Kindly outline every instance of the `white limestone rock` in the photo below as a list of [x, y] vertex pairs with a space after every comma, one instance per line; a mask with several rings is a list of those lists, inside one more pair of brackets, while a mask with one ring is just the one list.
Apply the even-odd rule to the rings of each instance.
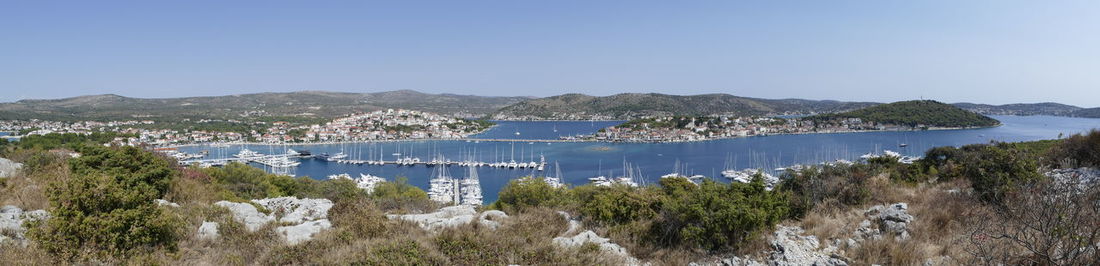
[[0, 158], [0, 178], [5, 178], [13, 176], [19, 172], [22, 167], [22, 163], [17, 163], [8, 159], [4, 158]]
[[[215, 205], [226, 207], [232, 212], [235, 219], [245, 225], [249, 231], [255, 231], [271, 222], [278, 221], [287, 225], [278, 227], [274, 229], [290, 244], [297, 244], [311, 239], [316, 234], [332, 227], [331, 223], [327, 218], [328, 212], [334, 204], [329, 199], [300, 199], [293, 197], [282, 197], [253, 200], [253, 202], [271, 211], [269, 215], [258, 211], [255, 206], [247, 203], [237, 203], [222, 201], [215, 203]], [[217, 224], [213, 224], [215, 236]], [[200, 227], [200, 236], [203, 231]], [[208, 225], [204, 222], [203, 227]]]
[[579, 230], [580, 230], [581, 226], [581, 222], [575, 219], [572, 219], [569, 213], [562, 211], [558, 211], [557, 213], [562, 216], [568, 222], [568, 226], [567, 231], [563, 234], [566, 235], [570, 235], [574, 233]]
[[459, 205], [455, 206], [445, 207], [435, 212], [423, 214], [387, 215], [388, 219], [399, 219], [417, 223], [420, 227], [426, 230], [432, 230], [447, 227], [452, 227], [466, 224], [472, 221], [477, 217], [477, 213], [474, 207], [467, 205]]
[[322, 219], [320, 220], [310, 221], [295, 225], [289, 226], [283, 226], [276, 228], [276, 232], [280, 235], [282, 235], [288, 244], [295, 245], [310, 240], [319, 232], [329, 229], [333, 226], [328, 219]]
[[170, 202], [166, 200], [162, 199], [155, 199], [154, 202], [159, 206], [163, 206], [176, 207], [176, 208], [180, 207], [180, 205], [176, 203]]
[[501, 222], [509, 217], [507, 214], [502, 211], [496, 210], [490, 210], [481, 213], [478, 219], [479, 223], [494, 230], [498, 228], [501, 224]]
[[271, 211], [272, 215], [277, 215], [280, 222], [294, 223], [295, 224], [323, 219], [327, 219], [327, 214], [334, 204], [329, 199], [299, 199], [295, 197], [281, 197], [277, 198], [272, 198], [253, 200], [251, 201]]
[[819, 265], [823, 266], [830, 265], [848, 265], [845, 259], [836, 253], [837, 248], [833, 246], [820, 247], [818, 239], [814, 236], [803, 236], [804, 231], [799, 227], [778, 226], [771, 241], [771, 244], [774, 251], [769, 255], [769, 264], [782, 266], [791, 265]]
[[592, 243], [598, 245], [600, 249], [611, 254], [624, 258], [630, 265], [638, 265], [638, 260], [630, 255], [626, 249], [612, 242], [607, 238], [601, 237], [592, 231], [590, 229], [572, 237], [557, 237], [553, 239], [554, 243], [564, 247], [575, 247], [580, 246], [586, 243]]
[[25, 211], [15, 206], [7, 205], [0, 208], [0, 243], [11, 241], [24, 246], [26, 243], [25, 235], [26, 229], [22, 227], [25, 223], [36, 220], [49, 219], [50, 215], [45, 210]]
[[258, 211], [255, 206], [247, 203], [238, 203], [226, 201], [221, 201], [214, 203], [214, 205], [224, 207], [230, 210], [236, 220], [244, 225], [248, 231], [253, 232], [264, 226], [266, 224], [275, 220], [275, 218], [271, 215], [265, 214]]
[[218, 229], [219, 224], [216, 222], [210, 222], [204, 221], [200, 226], [197, 231], [197, 235], [199, 239], [208, 240], [213, 240], [217, 239], [220, 235]]
[[869, 229], [870, 221], [865, 220], [858, 229], [856, 233], [857, 237], [876, 239], [881, 238], [881, 233], [889, 233], [894, 235], [898, 240], [907, 240], [910, 236], [908, 227], [915, 219], [915, 217], [907, 213], [908, 207], [907, 203], [894, 203], [896, 204], [874, 206], [870, 208], [865, 212], [865, 216], [873, 220], [879, 225], [879, 229]]

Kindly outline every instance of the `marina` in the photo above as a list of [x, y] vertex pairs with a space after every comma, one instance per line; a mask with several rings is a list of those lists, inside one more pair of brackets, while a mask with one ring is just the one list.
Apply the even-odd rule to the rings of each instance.
[[[978, 129], [783, 135], [715, 140], [703, 142], [655, 143], [557, 142], [551, 144], [527, 141], [531, 137], [558, 138], [552, 130], [572, 134], [582, 134], [593, 128], [588, 122], [500, 122], [491, 130], [466, 140], [404, 141], [294, 145], [229, 145], [225, 147], [199, 146], [179, 147], [180, 152], [198, 154], [205, 150], [211, 151], [206, 157], [188, 162], [219, 162], [238, 161], [269, 170], [289, 170], [289, 174], [323, 179], [330, 175], [344, 173], [362, 173], [393, 180], [399, 177], [406, 177], [409, 183], [427, 191], [438, 167], [456, 169], [471, 166], [477, 167], [484, 203], [496, 200], [496, 193], [511, 180], [526, 177], [553, 177], [562, 185], [574, 186], [588, 184], [590, 177], [604, 176], [608, 179], [626, 175], [625, 168], [607, 166], [619, 164], [625, 160], [632, 164], [636, 182], [640, 185], [657, 183], [661, 177], [671, 173], [720, 182], [735, 182], [745, 179], [746, 168], [780, 178], [787, 169], [824, 163], [845, 164], [860, 160], [866, 154], [884, 154], [888, 150], [913, 158], [920, 157], [929, 148], [940, 146], [956, 146], [994, 141], [1023, 141], [1059, 138], [1100, 126], [1100, 119], [1035, 116], [993, 116], [1005, 124], [999, 127]], [[250, 160], [231, 156], [244, 149], [272, 154], [284, 153], [288, 146], [299, 152], [310, 151], [313, 155], [345, 153], [347, 158], [335, 161], [280, 155], [301, 163], [289, 169], [278, 169]], [[480, 136], [505, 140], [518, 130], [524, 139], [510, 142], [479, 141]], [[461, 175], [467, 171], [453, 170]], [[524, 161], [528, 167], [520, 167]], [[533, 161], [537, 167], [529, 167]]]

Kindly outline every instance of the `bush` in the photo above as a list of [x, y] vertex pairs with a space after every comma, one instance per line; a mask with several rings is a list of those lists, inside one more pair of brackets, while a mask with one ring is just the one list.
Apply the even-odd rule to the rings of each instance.
[[414, 210], [427, 210], [435, 205], [430, 201], [426, 192], [417, 187], [407, 183], [407, 178], [403, 177], [398, 177], [395, 181], [378, 183], [370, 195], [370, 197], [376, 200], [382, 210], [403, 210], [407, 211]]
[[798, 172], [787, 172], [777, 189], [789, 194], [789, 213], [792, 218], [800, 218], [820, 204], [826, 202], [832, 202], [838, 205], [828, 207], [841, 208], [863, 204], [870, 198], [871, 194], [868, 184], [874, 172], [871, 166], [858, 164], [849, 166], [821, 166], [808, 168]]
[[1058, 161], [1050, 163], [1060, 163], [1064, 167], [1075, 167], [1079, 166], [1086, 167], [1100, 167], [1100, 131], [1095, 129], [1084, 135], [1077, 134], [1067, 138], [1061, 143], [1052, 148], [1052, 154], [1050, 158]]
[[562, 188], [555, 188], [546, 183], [542, 178], [526, 178], [512, 180], [505, 186], [501, 190], [498, 195], [498, 200], [490, 205], [490, 208], [504, 211], [508, 213], [519, 213], [531, 208], [540, 207], [553, 207], [566, 205], [567, 200], [566, 189]]
[[787, 199], [784, 194], [767, 191], [762, 177], [757, 175], [750, 184], [738, 183], [725, 184], [706, 180], [697, 187], [681, 179], [663, 179], [662, 184], [666, 189], [666, 197], [662, 198], [660, 215], [652, 230], [652, 238], [658, 242], [669, 246], [684, 245], [711, 250], [721, 250], [736, 247], [747, 240], [757, 236], [762, 230], [770, 228], [788, 215]]
[[214, 179], [214, 182], [228, 191], [232, 195], [226, 195], [226, 198], [238, 197], [242, 199], [255, 199], [288, 196], [293, 196], [299, 191], [299, 183], [292, 177], [281, 175], [271, 174], [260, 169], [239, 163], [231, 163], [221, 168], [214, 168], [214, 167], [203, 169], [204, 173]]
[[174, 250], [181, 236], [179, 229], [184, 222], [173, 216], [166, 214], [153, 201], [162, 197], [175, 173], [166, 167], [168, 163], [147, 152], [132, 147], [116, 149], [91, 146], [80, 149], [84, 156], [71, 161], [70, 166], [74, 176], [66, 182], [51, 183], [48, 193], [51, 217], [40, 225], [32, 224], [28, 234], [42, 249], [65, 260], [107, 260], [113, 258], [122, 258], [163, 248]]

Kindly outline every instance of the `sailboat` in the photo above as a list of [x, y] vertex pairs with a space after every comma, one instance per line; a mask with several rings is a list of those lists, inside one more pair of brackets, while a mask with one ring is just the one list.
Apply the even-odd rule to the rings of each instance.
[[456, 203], [463, 205], [483, 205], [483, 197], [477, 172], [476, 167], [468, 167], [469, 171], [467, 178], [462, 180], [460, 183], [460, 188], [461, 196]]

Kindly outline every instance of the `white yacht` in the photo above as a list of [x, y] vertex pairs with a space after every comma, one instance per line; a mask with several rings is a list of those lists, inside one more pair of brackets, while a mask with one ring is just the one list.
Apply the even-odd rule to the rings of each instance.
[[263, 156], [263, 154], [253, 151], [249, 149], [245, 148], [236, 154], [234, 156], [238, 158], [246, 158]]
[[367, 174], [360, 174], [360, 177], [356, 181], [358, 187], [364, 190], [368, 193], [372, 193], [377, 184], [386, 181], [384, 178]]
[[448, 175], [446, 171], [447, 167], [437, 167], [436, 176], [430, 180], [430, 187], [428, 193], [430, 199], [437, 202], [444, 203], [454, 203], [455, 199], [457, 196], [456, 189], [458, 185], [453, 178]]
[[483, 204], [482, 190], [477, 172], [476, 167], [469, 167], [469, 172], [468, 177], [460, 181], [461, 198], [459, 204], [466, 205], [473, 205], [477, 206]]
[[335, 180], [342, 179], [352, 180], [352, 178], [349, 174], [345, 173], [341, 174], [336, 174], [330, 175], [327, 177], [331, 180]]

